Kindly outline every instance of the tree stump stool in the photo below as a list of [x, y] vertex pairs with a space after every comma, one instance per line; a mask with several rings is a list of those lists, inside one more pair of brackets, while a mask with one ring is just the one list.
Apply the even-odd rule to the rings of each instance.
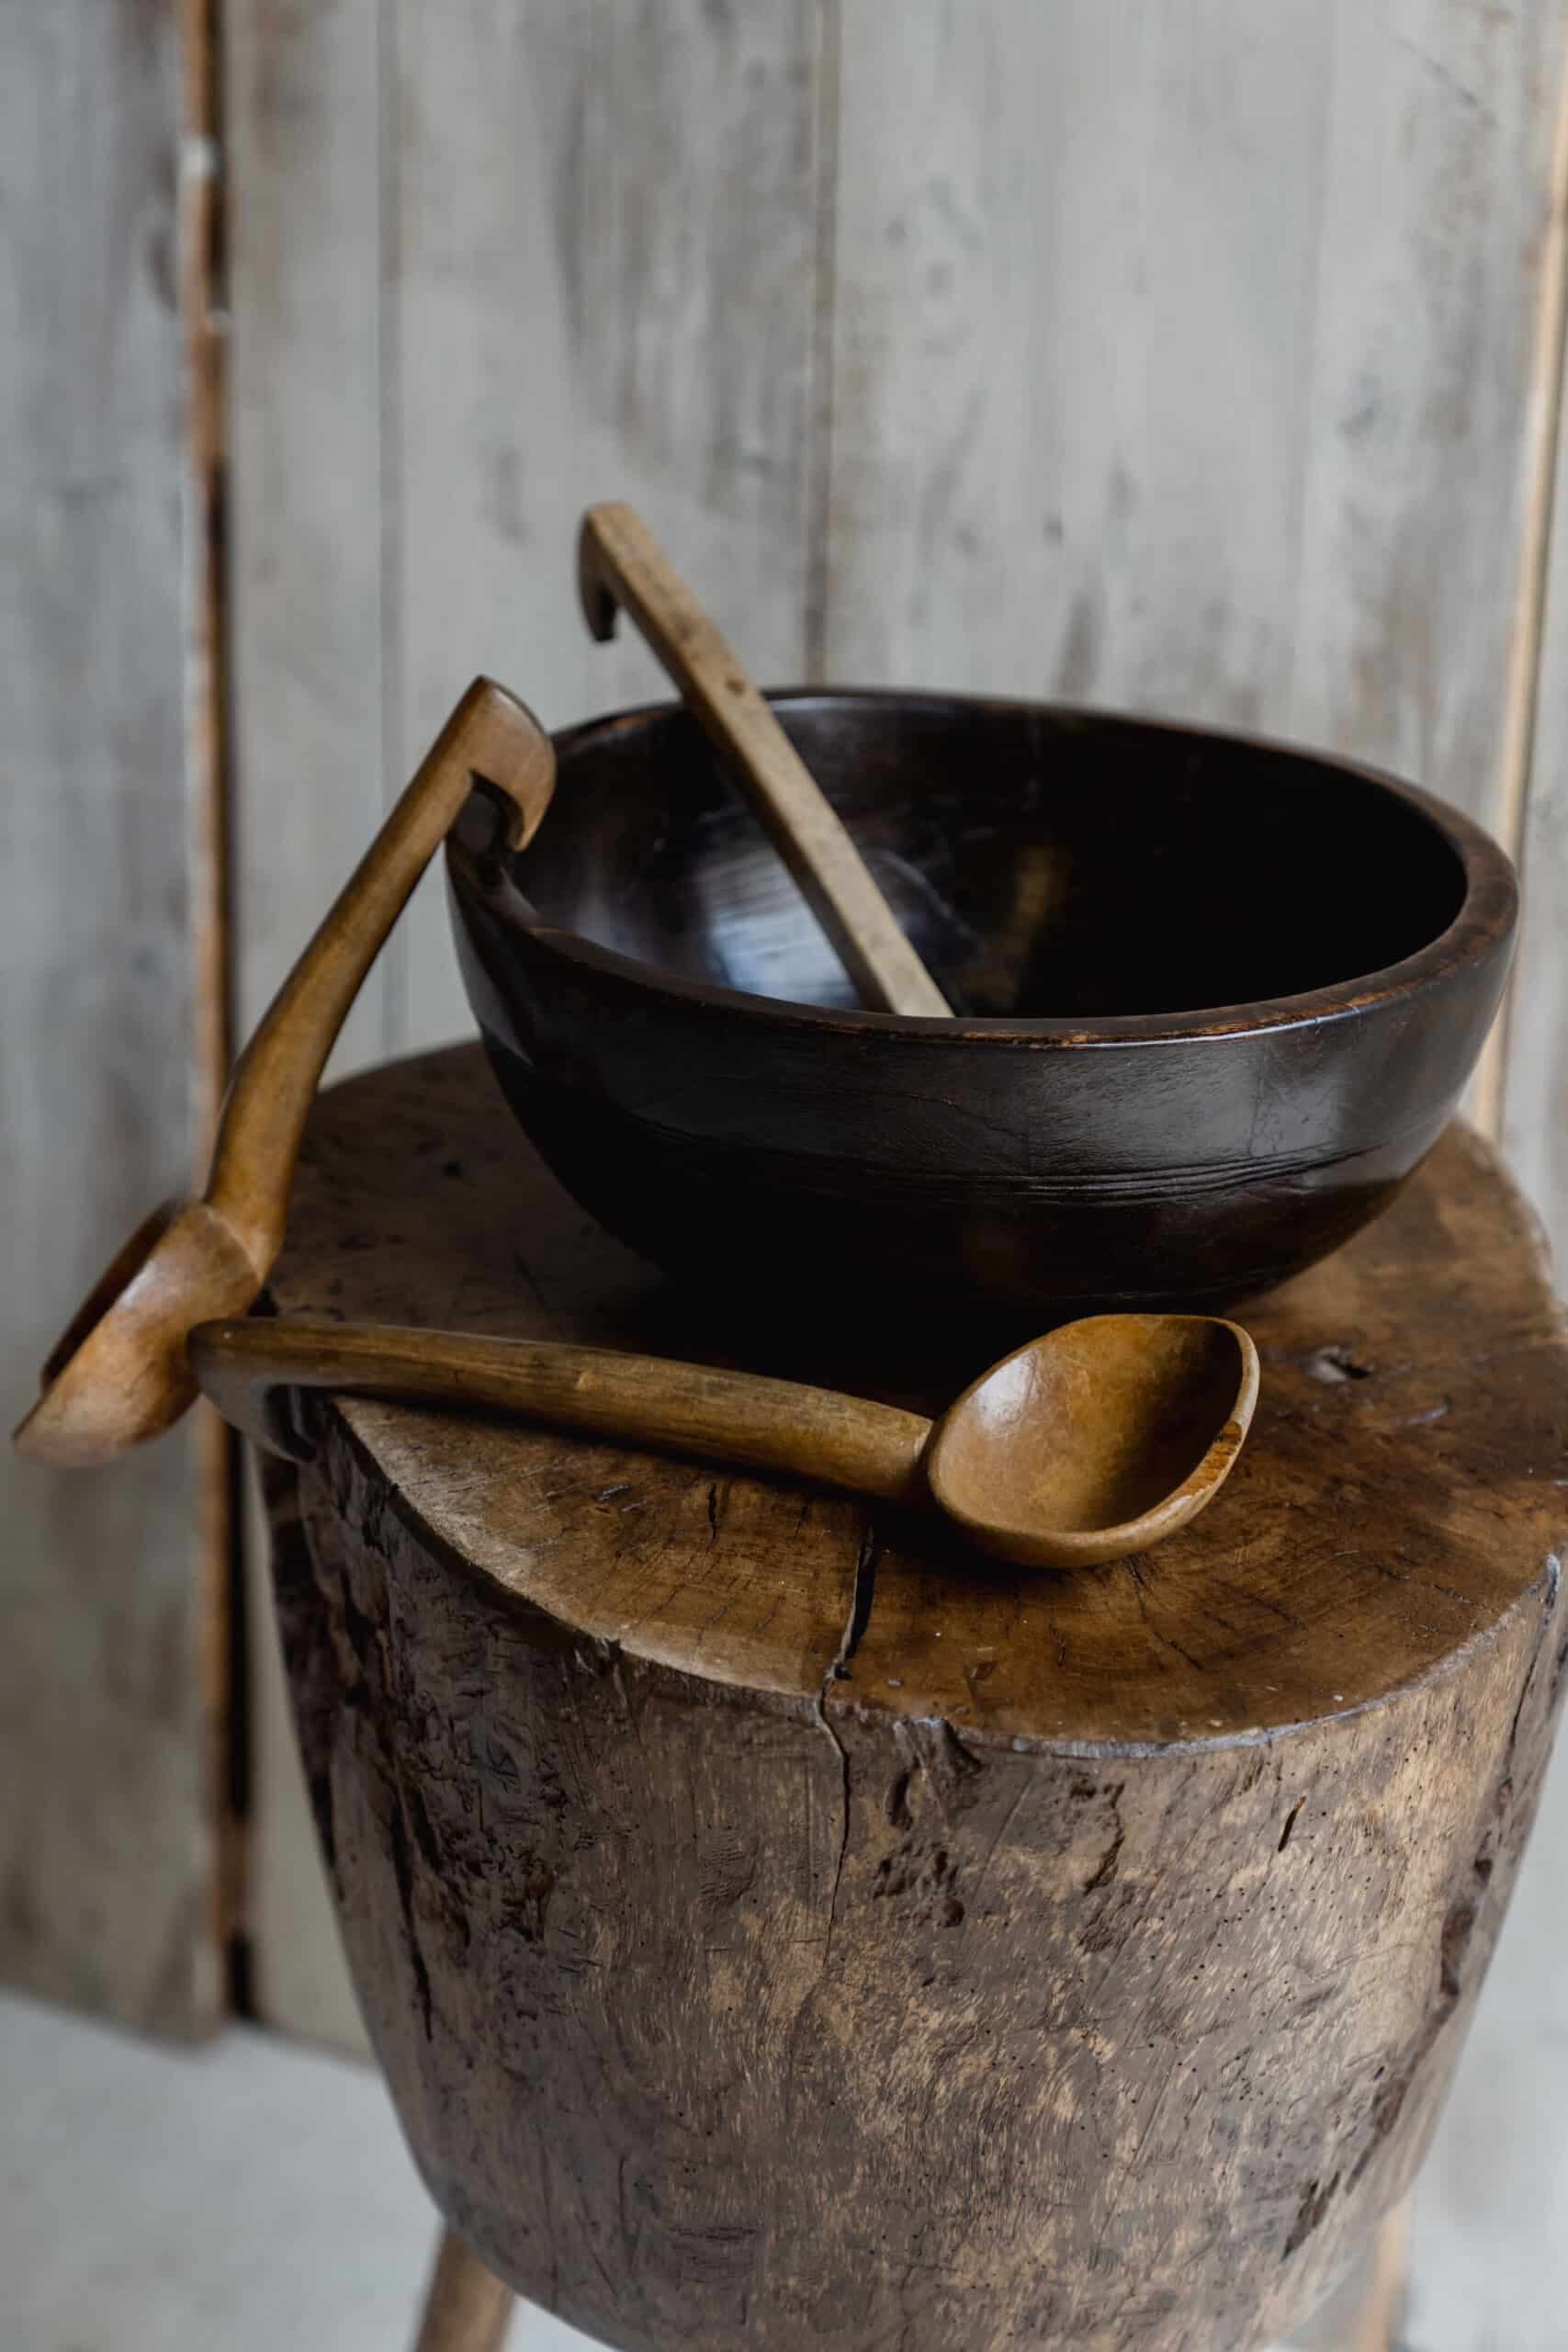
[[[1568, 1354], [1532, 1220], [1481, 1142], [1456, 1128], [1380, 1223], [1250, 1314], [1265, 1376], [1252, 1442], [1209, 1513], [1152, 1555], [1073, 1576], [1003, 1571], [931, 1524], [604, 1444], [369, 1402], [317, 1403], [313, 1463], [273, 1477], [279, 1605], [307, 1772], [361, 2003], [416, 2159], [446, 2220], [504, 2280], [592, 2335], [623, 2347], [1218, 2352], [1275, 2338], [1330, 2289], [1417, 2165], [1499, 1924], [1546, 1760], [1567, 1647], [1556, 1553], [1568, 1525]], [[476, 1048], [381, 1069], [323, 1096], [315, 1114], [272, 1308], [582, 1340], [733, 1362], [849, 1385], [865, 1356], [824, 1318], [817, 1347], [748, 1331], [744, 1302], [683, 1295], [592, 1227], [542, 1170], [513, 1125]], [[977, 1365], [953, 1359], [918, 1401], [942, 1403]]]

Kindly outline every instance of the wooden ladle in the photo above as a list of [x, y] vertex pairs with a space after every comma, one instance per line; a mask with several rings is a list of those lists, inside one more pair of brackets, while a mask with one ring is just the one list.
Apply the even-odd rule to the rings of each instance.
[[274, 1000], [236, 1067], [226, 1097], [202, 1197], [165, 1205], [146, 1220], [113, 1261], [44, 1365], [42, 1396], [14, 1434], [18, 1452], [57, 1464], [86, 1464], [107, 1459], [174, 1425], [197, 1394], [186, 1344], [193, 1325], [245, 1309], [255, 1297], [280, 1249], [297, 1152], [323, 1066], [366, 974], [429, 860], [476, 783], [500, 795], [499, 841], [522, 848], [545, 815], [555, 785], [554, 748], [532, 713], [495, 683], [480, 678], [470, 686]]
[[612, 637], [618, 605], [627, 609], [742, 790], [867, 1005], [899, 1013], [948, 1019], [952, 1010], [900, 927], [847, 831], [730, 647], [634, 511], [621, 503], [591, 507], [583, 516], [579, 543], [579, 585], [584, 614], [596, 639]]
[[313, 1389], [518, 1415], [529, 1420], [804, 1479], [897, 1504], [934, 1505], [981, 1547], [1022, 1566], [1077, 1567], [1142, 1551], [1187, 1523], [1212, 1500], [1241, 1451], [1258, 1390], [1258, 1362], [1251, 1338], [1235, 1324], [1198, 1315], [1108, 1315], [1069, 1323], [1011, 1353], [973, 1383], [937, 1420], [848, 1395], [756, 1375], [582, 1346], [303, 1318], [211, 1321], [189, 1335], [193, 1374], [227, 1419], [265, 1447], [299, 1458], [310, 1451], [289, 1392]]

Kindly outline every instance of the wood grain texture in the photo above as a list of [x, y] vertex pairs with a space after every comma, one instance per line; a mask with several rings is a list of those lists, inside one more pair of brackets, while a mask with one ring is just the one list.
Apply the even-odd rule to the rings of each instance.
[[[619, 1450], [358, 1403], [325, 1416], [321, 1459], [300, 1480], [309, 1553], [282, 1555], [280, 1599], [309, 1771], [371, 2029], [427, 2177], [454, 2226], [515, 2285], [614, 2343], [976, 2345], [1242, 2348], [1275, 2335], [1319, 2296], [1407, 2180], [1425, 2141], [1501, 1917], [1547, 1751], [1563, 1655], [1558, 1555], [1568, 1351], [1525, 1215], [1483, 1146], [1456, 1130], [1379, 1225], [1256, 1311], [1267, 1384], [1248, 1452], [1209, 1515], [1144, 1564], [1060, 1578], [998, 1575], [886, 1518]], [[319, 1108], [276, 1306], [637, 1342], [704, 1335], [700, 1317], [530, 1174], [476, 1054], [463, 1050], [357, 1080]]]
[[[324, 9], [262, 0], [224, 12], [224, 108], [229, 189], [229, 283], [233, 328], [231, 403], [230, 598], [233, 667], [236, 1033], [247, 1035], [283, 978], [303, 937], [357, 860], [401, 781], [384, 766], [381, 720], [381, 143], [379, 0], [342, 0]], [[389, 1049], [380, 975], [355, 1006], [333, 1067], [350, 1069]], [[477, 666], [471, 662], [445, 699], [448, 705]]]
[[[0, 294], [0, 687], [11, 732], [0, 834], [0, 948], [6, 1013], [0, 1042], [0, 1183], [7, 1211], [6, 1360], [18, 1408], [57, 1332], [62, 1308], [152, 1199], [184, 1184], [195, 1148], [189, 1070], [194, 1021], [184, 694], [181, 390], [175, 164], [182, 107], [174, 7], [64, 0], [57, 8], [9, 12], [0, 86], [0, 208], [7, 223]], [[28, 1795], [0, 1818], [0, 1971], [28, 1988], [163, 2031], [189, 2035], [213, 2022], [220, 1989], [212, 1893], [215, 1848], [203, 1707], [193, 1448], [186, 1436], [103, 1482], [0, 1461], [7, 1637], [0, 1646], [0, 1783]]]
[[[229, 601], [233, 672], [234, 1015], [241, 1035], [260, 1016], [310, 925], [325, 909], [384, 815], [382, 617], [382, 92], [383, 7], [378, 0], [338, 0], [323, 9], [258, 0], [225, 9], [223, 52], [231, 347]], [[252, 1646], [247, 1905], [254, 1997], [261, 2016], [324, 2040], [352, 2046], [360, 2033], [313, 1853], [302, 1840], [307, 1815], [263, 1575], [265, 1535], [247, 1482], [243, 1538]], [[389, 1049], [384, 967], [364, 988], [333, 1056], [334, 1072], [373, 1062]]]
[[[1517, 861], [1521, 854], [1531, 795], [1555, 530], [1568, 311], [1568, 69], [1561, 78], [1537, 278], [1533, 377], [1528, 421], [1523, 523], [1519, 537], [1498, 766], [1496, 829]], [[1506, 1003], [1490, 1038], [1473, 1089], [1476, 1122], [1495, 1139], [1502, 1134], [1509, 1054], [1509, 1008]]]
[[[1568, 1256], [1568, 963], [1562, 910], [1568, 899], [1568, 538], [1558, 529], [1547, 586], [1543, 654], [1529, 792], [1518, 856], [1524, 900], [1513, 986], [1502, 1129], [1503, 1146], [1543, 1217], [1560, 1261]], [[1553, 503], [1559, 518], [1568, 519], [1568, 435], [1560, 439]]]
[[[808, 0], [741, 0], [719, 9], [694, 0], [596, 0], [570, 7], [464, 0], [434, 14], [418, 0], [394, 0], [387, 97], [387, 479], [397, 518], [385, 619], [392, 766], [451, 697], [454, 675], [487, 660], [554, 725], [624, 702], [669, 693], [655, 662], [626, 631], [614, 650], [593, 646], [575, 605], [572, 568], [580, 512], [597, 498], [627, 497], [663, 537], [764, 681], [801, 671], [808, 547], [808, 425], [813, 359], [814, 152], [821, 9]], [[394, 952], [392, 1026], [400, 1050], [468, 1033], [439, 890], [426, 887]]]
[[1383, 762], [1485, 816], [1495, 781], [1531, 370], [1534, 281], [1563, 28], [1546, 1], [1505, 15], [1455, 0], [1416, 0], [1391, 12], [1298, 1], [1263, 16], [1228, 0], [1164, 13], [1128, 6], [879, 8], [848, 0], [843, 21], [827, 660], [830, 674], [1043, 692], [1269, 729]]

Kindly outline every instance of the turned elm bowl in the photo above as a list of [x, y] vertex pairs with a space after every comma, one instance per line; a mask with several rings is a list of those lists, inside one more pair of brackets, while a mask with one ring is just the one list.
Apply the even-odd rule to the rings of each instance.
[[560, 774], [550, 814], [524, 854], [498, 855], [479, 794], [447, 843], [450, 892], [464, 979], [495, 1071], [520, 1122], [570, 1191], [605, 1226], [665, 1267], [733, 1299], [763, 1295], [842, 1317], [893, 1303], [945, 1316], [973, 1310], [1022, 1331], [1093, 1307], [1218, 1308], [1280, 1282], [1336, 1247], [1386, 1203], [1441, 1131], [1472, 1068], [1504, 985], [1517, 908], [1510, 863], [1479, 827], [1423, 792], [1355, 765], [1218, 732], [1045, 706], [919, 694], [818, 690], [773, 696], [780, 719], [850, 829], [956, 1013], [950, 1022], [863, 1012], [790, 878], [687, 714], [668, 705], [588, 722], [556, 738]]

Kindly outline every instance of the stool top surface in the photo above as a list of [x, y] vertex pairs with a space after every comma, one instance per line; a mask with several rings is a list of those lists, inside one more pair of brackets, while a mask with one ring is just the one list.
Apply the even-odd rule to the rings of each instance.
[[[1455, 1126], [1382, 1217], [1331, 1259], [1241, 1313], [1262, 1356], [1263, 1385], [1250, 1440], [1224, 1491], [1194, 1525], [1145, 1555], [1072, 1575], [1014, 1571], [968, 1553], [951, 1532], [798, 1488], [542, 1430], [355, 1399], [334, 1405], [395, 1506], [435, 1544], [559, 1625], [660, 1668], [788, 1707], [946, 1719], [967, 1741], [1101, 1750], [1258, 1736], [1371, 1703], [1440, 1668], [1552, 1579], [1568, 1527], [1568, 1347], [1536, 1221], [1484, 1143]], [[476, 1046], [387, 1065], [323, 1093], [311, 1117], [286, 1249], [268, 1290], [276, 1310], [620, 1346], [853, 1387], [865, 1378], [852, 1341], [764, 1339], [745, 1328], [745, 1302], [694, 1299], [601, 1230], [557, 1185], [513, 1124]], [[984, 1363], [959, 1354], [935, 1376], [913, 1370], [897, 1400], [936, 1412]]]

